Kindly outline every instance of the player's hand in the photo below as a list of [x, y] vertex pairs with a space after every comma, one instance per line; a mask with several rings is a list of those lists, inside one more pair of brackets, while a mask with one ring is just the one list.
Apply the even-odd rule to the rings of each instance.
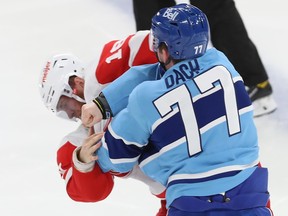
[[92, 127], [95, 124], [101, 121], [103, 117], [101, 112], [98, 107], [97, 107], [95, 103], [91, 102], [91, 103], [86, 104], [82, 106], [81, 115], [81, 120], [84, 126], [88, 127]]
[[82, 162], [83, 163], [90, 163], [90, 162], [98, 160], [98, 156], [94, 153], [100, 148], [101, 144], [101, 138], [103, 137], [103, 133], [96, 133], [98, 134], [93, 134], [88, 137], [84, 142], [82, 145], [78, 155], [78, 160]]

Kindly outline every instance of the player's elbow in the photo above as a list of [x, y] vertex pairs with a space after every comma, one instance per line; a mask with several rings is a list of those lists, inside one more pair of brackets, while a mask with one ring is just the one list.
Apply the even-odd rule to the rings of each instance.
[[68, 190], [67, 191], [68, 196], [73, 200], [79, 202], [98, 202], [103, 200], [107, 198], [113, 189], [114, 183], [112, 180], [109, 184], [105, 184], [97, 185], [96, 187], [92, 187], [88, 188], [91, 190], [82, 190], [80, 189], [76, 192], [72, 192]]
[[[111, 192], [114, 186], [114, 177], [109, 173], [98, 173], [92, 172], [90, 173], [82, 174], [82, 173], [76, 178], [71, 179], [68, 183], [66, 189], [68, 195], [72, 200], [80, 202], [97, 202], [105, 199]], [[86, 178], [80, 178], [80, 176], [84, 177]]]

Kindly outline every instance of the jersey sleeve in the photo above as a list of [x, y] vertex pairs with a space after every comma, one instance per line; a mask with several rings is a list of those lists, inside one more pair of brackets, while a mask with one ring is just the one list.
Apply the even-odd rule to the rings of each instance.
[[128, 103], [128, 99], [130, 94], [136, 86], [143, 82], [156, 79], [157, 73], [158, 63], [154, 63], [156, 64], [150, 64], [132, 67], [124, 74], [116, 80], [114, 81], [105, 88], [102, 91], [112, 111], [114, 117], [119, 112], [126, 107]]
[[146, 123], [142, 124], [140, 123], [141, 119], [145, 122], [146, 117], [143, 112], [143, 111], [139, 105], [139, 100], [142, 100], [142, 94], [136, 94], [140, 91], [135, 91], [140, 86], [137, 86], [132, 92], [129, 98], [129, 102], [127, 107], [120, 111], [112, 120], [109, 126], [102, 139], [102, 146], [99, 148], [98, 153], [99, 158], [98, 163], [103, 171], [112, 170], [119, 172], [128, 172], [132, 170], [134, 166], [138, 163], [138, 160], [143, 152], [143, 150], [149, 142], [150, 131], [151, 129]]
[[149, 64], [157, 62], [157, 58], [150, 48], [149, 31], [140, 31], [135, 34], [129, 36], [122, 40], [115, 40], [107, 43], [104, 46], [95, 72], [96, 78], [100, 84], [104, 84], [109, 83], [113, 81], [120, 76], [132, 66], [140, 65], [145, 64]]
[[158, 61], [155, 54], [152, 50], [152, 42], [150, 32], [150, 31], [145, 30], [147, 31], [139, 31], [129, 40], [130, 54], [129, 62], [129, 66], [136, 66], [146, 64], [150, 64], [158, 62]]
[[113, 176], [109, 173], [103, 173], [96, 163], [92, 171], [85, 173], [78, 171], [74, 166], [72, 160], [73, 151], [75, 150], [77, 146], [69, 141], [67, 141], [57, 150], [57, 162], [59, 170], [61, 177], [65, 180], [66, 184], [66, 191], [70, 198], [76, 201], [87, 202], [95, 202], [100, 201], [104, 199], [109, 195], [112, 190], [114, 183]]

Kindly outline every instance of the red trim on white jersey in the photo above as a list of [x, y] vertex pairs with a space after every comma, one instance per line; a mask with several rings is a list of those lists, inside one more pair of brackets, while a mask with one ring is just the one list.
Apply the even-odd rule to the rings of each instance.
[[[77, 130], [69, 134], [62, 140], [62, 144], [57, 153], [57, 162], [61, 176], [66, 182], [66, 189], [69, 196], [74, 200], [84, 202], [95, 202], [105, 199], [110, 193], [114, 185], [113, 176], [122, 177], [127, 177], [134, 172], [121, 174], [119, 173], [103, 173], [96, 162], [95, 166], [91, 172], [82, 173], [75, 168], [72, 159], [73, 151], [79, 146], [81, 146], [84, 140], [88, 135], [88, 131], [81, 125]], [[157, 58], [150, 48], [151, 47], [150, 32], [148, 31], [140, 31], [133, 35], [129, 36], [123, 40], [112, 41], [104, 45], [98, 64], [94, 71], [93, 67], [91, 72], [95, 75], [96, 80], [91, 84], [85, 81], [85, 88], [88, 87], [90, 94], [93, 89], [95, 90], [90, 97], [97, 96], [105, 85], [111, 82], [120, 76], [132, 66], [144, 64], [149, 64], [157, 62]], [[151, 180], [147, 180], [148, 177], [138, 173], [129, 176], [147, 183], [152, 189], [151, 191], [159, 193], [159, 197], [162, 197], [163, 186], [158, 187], [158, 185], [154, 183], [150, 185]], [[85, 94], [86, 100], [89, 96]], [[89, 80], [92, 77], [86, 76]]]
[[[77, 130], [67, 135], [63, 140], [63, 145], [58, 149], [57, 154], [57, 163], [59, 168], [59, 172], [61, 176], [66, 182], [66, 189], [67, 193], [72, 199], [76, 201], [89, 202], [94, 202], [99, 201], [105, 199], [109, 195], [113, 188], [114, 184], [113, 176], [109, 173], [103, 173], [98, 165], [96, 164], [91, 172], [86, 173], [82, 173], [77, 170], [74, 166], [72, 160], [73, 151], [82, 144], [83, 138], [87, 137], [87, 131], [84, 127], [80, 126]], [[70, 142], [73, 140], [73, 143]]]

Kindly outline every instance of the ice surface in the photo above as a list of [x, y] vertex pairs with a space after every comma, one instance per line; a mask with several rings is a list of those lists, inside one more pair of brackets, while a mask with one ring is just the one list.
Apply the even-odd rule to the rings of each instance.
[[[76, 216], [81, 214], [90, 215], [135, 215], [140, 216], [155, 215], [160, 205], [159, 200], [151, 195], [145, 185], [136, 181], [116, 179], [116, 184], [112, 193], [105, 201], [97, 203], [76, 203], [67, 196], [65, 189], [65, 184], [57, 172], [56, 157], [56, 151], [59, 142], [64, 135], [76, 128], [76, 124], [59, 119], [48, 112], [41, 103], [38, 88], [39, 73], [46, 59], [53, 54], [65, 52], [72, 52], [86, 62], [90, 62], [100, 50], [102, 45], [112, 39], [119, 39], [135, 31], [135, 24], [130, 0], [60, 0], [10, 0], [0, 2], [0, 44], [1, 70], [0, 77], [1, 109], [2, 119], [1, 123], [0, 190], [0, 214], [8, 216], [38, 216], [65, 215]], [[287, 25], [288, 15], [286, 8], [285, 1], [274, 0], [272, 5], [269, 0], [236, 0], [237, 5], [247, 27], [250, 36], [258, 48], [274, 89], [274, 95], [279, 107], [275, 113], [256, 119], [258, 129], [262, 164], [270, 168], [270, 189], [273, 209], [276, 216], [288, 216], [288, 211], [284, 204], [288, 202], [287, 172], [288, 156], [288, 97], [287, 48], [288, 29]]]

